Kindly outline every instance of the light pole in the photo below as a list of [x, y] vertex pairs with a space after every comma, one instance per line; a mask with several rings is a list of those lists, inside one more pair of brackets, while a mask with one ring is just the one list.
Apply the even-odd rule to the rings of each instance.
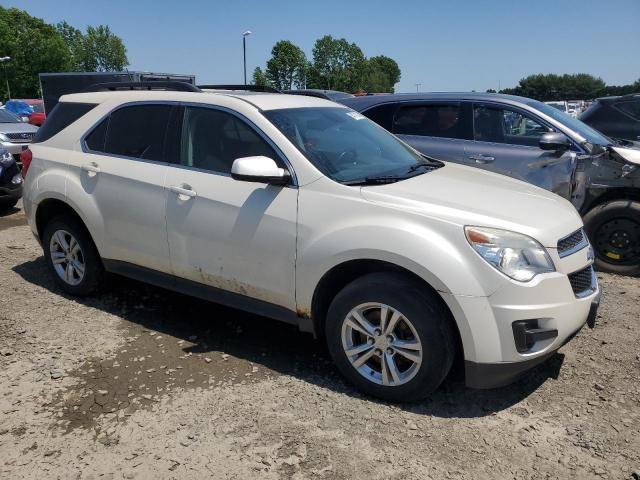
[[246, 37], [247, 37], [253, 33], [249, 30], [245, 31], [242, 35], [243, 37], [243, 54], [244, 74], [244, 85], [247, 85], [247, 81], [246, 62]]
[[10, 61], [12, 57], [6, 56], [4, 57], [0, 57], [0, 63], [2, 63], [4, 71], [6, 84], [8, 99], [12, 98], [11, 97], [10, 86], [9, 87], [8, 77], [6, 69], [6, 62]]

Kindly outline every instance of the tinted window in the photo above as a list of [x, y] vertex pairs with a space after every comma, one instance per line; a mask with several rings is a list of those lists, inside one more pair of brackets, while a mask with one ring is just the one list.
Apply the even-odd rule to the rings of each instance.
[[164, 161], [164, 141], [166, 137], [171, 110], [175, 108], [169, 105], [138, 105], [121, 108], [117, 110], [110, 115], [107, 131], [104, 152], [111, 154], [143, 159]]
[[519, 112], [490, 106], [474, 106], [474, 139], [478, 141], [529, 146], [537, 146], [541, 136], [545, 133], [551, 130], [532, 118]]
[[640, 99], [635, 101], [629, 101], [616, 103], [615, 106], [619, 110], [637, 120], [640, 120]]
[[92, 132], [86, 137], [85, 142], [88, 148], [93, 151], [104, 152], [105, 142], [107, 129], [109, 122], [109, 118], [104, 119], [98, 126], [94, 128]]
[[376, 106], [367, 110], [362, 113], [370, 119], [387, 130], [392, 131], [393, 127], [394, 114], [397, 106], [397, 104], [384, 104], [382, 105]]
[[64, 102], [59, 102], [54, 108], [48, 116], [46, 121], [38, 130], [33, 140], [33, 143], [42, 142], [47, 140], [55, 135], [73, 123], [94, 108], [96, 104]]
[[181, 165], [223, 173], [230, 173], [234, 159], [252, 156], [266, 156], [280, 163], [279, 159], [273, 150], [258, 133], [241, 120], [233, 115], [222, 111], [207, 108], [187, 107], [185, 110], [182, 131], [182, 143], [180, 161]]
[[464, 125], [461, 116], [461, 109], [459, 105], [453, 104], [442, 104], [438, 105], [419, 105], [403, 106], [399, 108], [395, 115], [393, 127], [393, 133], [398, 134], [426, 136], [450, 138], [466, 138]]
[[34, 103], [36, 104], [31, 104], [31, 106], [36, 113], [44, 113], [44, 107], [43, 103]]

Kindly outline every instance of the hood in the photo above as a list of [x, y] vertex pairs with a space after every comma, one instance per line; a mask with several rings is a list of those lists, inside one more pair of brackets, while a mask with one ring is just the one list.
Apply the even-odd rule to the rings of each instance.
[[366, 200], [414, 212], [424, 216], [461, 225], [485, 226], [513, 231], [531, 236], [548, 248], [556, 248], [558, 240], [582, 227], [583, 223], [577, 211], [569, 202], [557, 195], [524, 182], [475, 168], [448, 163], [444, 167], [409, 179], [386, 185], [361, 187], [361, 193]]
[[0, 133], [7, 133], [36, 132], [39, 128], [28, 123], [22, 122], [17, 123], [0, 123]]

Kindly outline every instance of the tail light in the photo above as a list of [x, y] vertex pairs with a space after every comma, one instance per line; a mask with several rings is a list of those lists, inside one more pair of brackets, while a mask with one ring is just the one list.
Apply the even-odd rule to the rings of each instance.
[[22, 164], [22, 177], [26, 177], [27, 173], [32, 161], [33, 157], [31, 150], [27, 148], [22, 151], [20, 155], [20, 159]]

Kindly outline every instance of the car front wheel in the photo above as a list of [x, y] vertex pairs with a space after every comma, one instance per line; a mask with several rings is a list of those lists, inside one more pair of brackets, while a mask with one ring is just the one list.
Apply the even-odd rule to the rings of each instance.
[[440, 385], [450, 370], [454, 356], [454, 341], [446, 309], [440, 300], [424, 285], [405, 275], [397, 273], [374, 273], [362, 277], [347, 285], [335, 298], [329, 308], [325, 332], [330, 353], [342, 374], [365, 393], [389, 401], [414, 401], [426, 397]]

